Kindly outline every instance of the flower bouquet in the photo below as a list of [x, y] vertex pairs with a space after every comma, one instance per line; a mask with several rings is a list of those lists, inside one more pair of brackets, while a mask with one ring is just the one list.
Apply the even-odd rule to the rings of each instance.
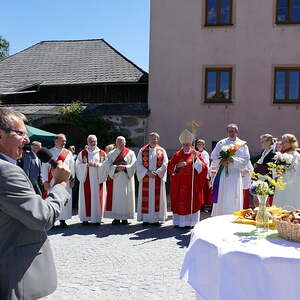
[[274, 175], [274, 172], [276, 176], [284, 174], [286, 170], [291, 168], [293, 164], [293, 156], [290, 154], [286, 153], [276, 152], [276, 153], [273, 159], [274, 159], [274, 162], [271, 162], [267, 164], [269, 168], [269, 170], [273, 172]]
[[251, 185], [249, 190], [251, 194], [257, 196], [259, 203], [259, 209], [256, 216], [256, 225], [257, 229], [263, 232], [268, 231], [269, 227], [269, 215], [266, 208], [266, 205], [269, 195], [273, 195], [276, 189], [279, 190], [284, 190], [286, 185], [281, 175], [277, 176], [276, 180], [271, 177], [267, 175], [262, 175], [258, 173], [253, 173], [252, 176], [253, 181]]
[[[237, 142], [236, 144], [226, 145], [222, 146], [219, 155], [219, 159], [221, 159], [223, 161], [230, 160], [228, 159], [232, 158], [239, 149], [247, 143], [245, 142]], [[227, 176], [229, 175], [228, 170], [228, 166], [225, 166], [225, 175]]]

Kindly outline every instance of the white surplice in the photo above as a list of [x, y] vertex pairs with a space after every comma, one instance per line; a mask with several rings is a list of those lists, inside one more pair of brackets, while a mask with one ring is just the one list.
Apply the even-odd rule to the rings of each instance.
[[[228, 176], [226, 176], [224, 167], [221, 175], [219, 187], [218, 199], [217, 203], [213, 203], [212, 216], [224, 215], [225, 214], [230, 214], [243, 208], [243, 188], [242, 181], [241, 170], [246, 167], [250, 159], [249, 151], [247, 145], [244, 145], [237, 151], [233, 157], [233, 163], [228, 164]], [[219, 166], [221, 148], [226, 145], [234, 144], [238, 142], [242, 142], [240, 139], [236, 138], [236, 141], [231, 141], [228, 137], [218, 142], [211, 154], [212, 164], [214, 167]]]
[[[79, 217], [82, 222], [87, 221], [94, 223], [100, 223], [103, 217], [106, 197], [106, 183], [107, 173], [104, 167], [104, 164], [107, 159], [106, 153], [104, 160], [101, 160], [99, 153], [100, 150], [97, 146], [94, 150], [87, 148], [88, 156], [88, 162], [92, 162], [96, 163], [97, 167], [88, 167], [87, 162], [84, 162], [82, 158], [82, 150], [79, 154], [76, 161], [76, 174], [78, 179], [80, 183], [79, 188]], [[91, 215], [87, 217], [86, 210], [85, 194], [84, 185], [87, 178], [87, 172], [89, 175], [90, 186], [91, 196]], [[102, 191], [100, 195], [100, 186], [102, 183]]]
[[[58, 220], [66, 220], [72, 218], [72, 189], [68, 183], [66, 187], [67, 192], [70, 194], [70, 199], [64, 207], [60, 214], [58, 218]], [[64, 163], [69, 169], [72, 177], [74, 178], [75, 174], [74, 158], [73, 157], [72, 153], [68, 150], [69, 152], [64, 161]], [[47, 163], [43, 163], [41, 169], [42, 182], [48, 181], [49, 183], [48, 173], [51, 168], [51, 166]], [[53, 159], [56, 160], [61, 152], [62, 150], [55, 147], [49, 149], [53, 156]], [[50, 186], [53, 186], [54, 182], [53, 178], [50, 183]]]
[[128, 165], [124, 165], [127, 171], [116, 172], [116, 167], [113, 163], [120, 153], [120, 149], [115, 149], [108, 153], [108, 158], [105, 164], [106, 169], [110, 178], [113, 179], [112, 211], [105, 210], [104, 216], [107, 218], [111, 218], [120, 220], [133, 219], [135, 211], [135, 185], [134, 176], [136, 169], [136, 157], [135, 153], [130, 149], [124, 159], [127, 164]]
[[[152, 223], [160, 222], [164, 222], [166, 218], [167, 211], [167, 207], [166, 190], [165, 185], [167, 178], [167, 171], [168, 157], [166, 152], [162, 147], [163, 155], [163, 161], [161, 167], [157, 169], [157, 147], [153, 148], [149, 147], [149, 169], [145, 168], [143, 164], [142, 155], [141, 149], [138, 154], [136, 165], [137, 171], [137, 176], [139, 183], [138, 203], [137, 216], [137, 220], [140, 221]], [[148, 171], [153, 171], [159, 176], [161, 180], [160, 189], [160, 198], [159, 211], [155, 213], [155, 179], [149, 177], [149, 202], [148, 213], [142, 213], [142, 201], [143, 183], [143, 179], [146, 175]]]
[[292, 155], [293, 159], [291, 167], [287, 169], [283, 176], [283, 180], [286, 184], [285, 190], [276, 190], [274, 196], [273, 204], [279, 207], [284, 207], [282, 206], [289, 205], [293, 207], [300, 209], [300, 154], [296, 151], [292, 151], [287, 153]]

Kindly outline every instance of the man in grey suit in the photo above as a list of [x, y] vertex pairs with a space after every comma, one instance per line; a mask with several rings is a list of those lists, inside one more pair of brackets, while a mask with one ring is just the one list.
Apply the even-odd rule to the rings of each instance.
[[24, 159], [23, 167], [24, 171], [30, 180], [33, 186], [36, 193], [40, 195], [42, 195], [40, 187], [42, 183], [41, 182], [41, 162], [37, 156], [36, 154], [41, 148], [41, 143], [34, 140], [31, 144], [31, 151], [25, 154]]
[[65, 189], [70, 173], [63, 163], [59, 162], [57, 167], [53, 171], [53, 178], [55, 178], [55, 184], [45, 200], [35, 193], [30, 181], [22, 169], [15, 165], [16, 161], [22, 154], [22, 149], [29, 141], [24, 123], [25, 116], [6, 108], [0, 108], [0, 300], [31, 300], [40, 298], [50, 294], [56, 289], [57, 283], [56, 271], [52, 253], [46, 231], [52, 227], [61, 210], [68, 200], [70, 196]]

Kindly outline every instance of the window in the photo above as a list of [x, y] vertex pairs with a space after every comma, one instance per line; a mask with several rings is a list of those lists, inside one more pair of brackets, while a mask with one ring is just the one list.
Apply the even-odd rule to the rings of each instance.
[[207, 68], [205, 76], [205, 102], [213, 102], [218, 103], [231, 102], [231, 97], [232, 75], [232, 68]]
[[232, 25], [232, 0], [206, 0], [206, 20], [205, 24], [206, 26], [227, 25]]
[[275, 68], [275, 76], [274, 97], [274, 102], [279, 103], [291, 103], [300, 102], [300, 68]]
[[279, 24], [300, 24], [300, 0], [277, 0], [276, 15], [276, 23]]

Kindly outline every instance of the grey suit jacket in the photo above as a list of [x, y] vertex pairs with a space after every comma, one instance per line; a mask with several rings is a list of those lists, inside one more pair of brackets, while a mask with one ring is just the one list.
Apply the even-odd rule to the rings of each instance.
[[37, 163], [35, 154], [31, 151], [30, 152], [26, 154], [24, 158], [23, 167], [24, 171], [29, 178], [32, 183], [32, 184], [36, 184], [39, 182], [41, 175], [41, 164], [40, 160], [38, 165]]
[[0, 154], [0, 300], [7, 300], [18, 299], [26, 300], [37, 299], [45, 296], [51, 293], [56, 289], [57, 283], [56, 271], [52, 253], [46, 231], [51, 228], [63, 207], [68, 200], [70, 196], [62, 185], [55, 185], [47, 198], [44, 200], [34, 192], [32, 185], [28, 178], [22, 169], [4, 160]]

